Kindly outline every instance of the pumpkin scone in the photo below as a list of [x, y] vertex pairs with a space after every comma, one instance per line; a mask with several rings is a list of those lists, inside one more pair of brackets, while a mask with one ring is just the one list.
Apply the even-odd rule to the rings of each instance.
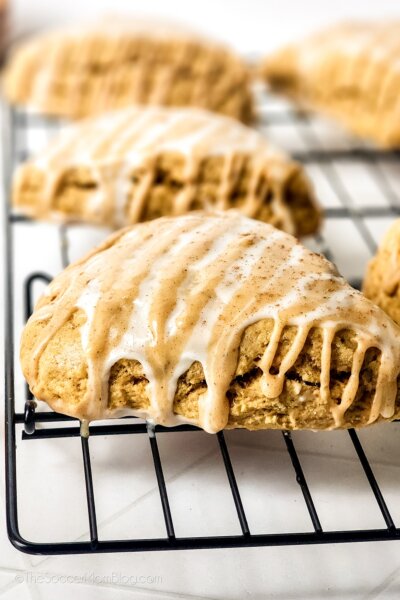
[[62, 133], [44, 152], [20, 166], [15, 175], [13, 186], [13, 204], [30, 217], [68, 221], [83, 221], [117, 227], [168, 215], [178, 215], [191, 210], [211, 207], [220, 210], [236, 208], [248, 216], [265, 221], [296, 235], [306, 235], [316, 231], [320, 222], [320, 211], [314, 199], [312, 187], [301, 166], [270, 146], [262, 134], [230, 118], [194, 108], [132, 107], [81, 122]]
[[369, 262], [363, 284], [363, 290], [364, 294], [379, 306], [398, 324], [400, 324], [400, 219], [397, 219], [391, 226], [384, 237], [382, 242], [375, 257]]
[[400, 22], [359, 22], [343, 23], [311, 36], [303, 41], [288, 46], [266, 58], [261, 67], [261, 75], [268, 83], [271, 89], [288, 96], [307, 107], [319, 110], [337, 119], [355, 134], [372, 140], [382, 147], [400, 147], [400, 105], [399, 98], [400, 76]]
[[200, 211], [179, 217], [168, 217], [122, 229], [55, 278], [39, 301], [23, 332], [21, 351], [22, 368], [33, 394], [57, 411], [88, 421], [132, 414], [168, 426], [191, 422], [212, 433], [225, 428], [324, 429], [358, 427], [396, 418], [400, 413], [399, 375], [400, 367], [400, 330], [387, 315], [355, 289], [350, 287], [327, 259], [306, 249], [293, 237], [268, 225], [242, 216], [237, 212], [205, 213]]
[[70, 27], [45, 33], [24, 42], [11, 53], [5, 73], [3, 87], [6, 98], [14, 104], [27, 106], [43, 114], [75, 119], [96, 114], [137, 103], [176, 106], [199, 106], [248, 122], [253, 119], [253, 101], [248, 67], [230, 48], [175, 24], [126, 17], [106, 19], [80, 27]]

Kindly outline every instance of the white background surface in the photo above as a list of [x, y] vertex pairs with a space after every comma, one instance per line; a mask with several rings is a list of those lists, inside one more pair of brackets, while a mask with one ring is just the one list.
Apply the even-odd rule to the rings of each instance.
[[101, 15], [109, 13], [130, 13], [161, 16], [181, 20], [230, 43], [244, 53], [263, 52], [304, 33], [338, 19], [358, 17], [369, 17], [375, 19], [385, 16], [391, 17], [400, 16], [400, 6], [398, 0], [224, 0], [87, 0], [57, 1], [53, 0], [14, 0], [15, 21], [18, 27], [40, 26], [44, 23], [58, 23], [77, 19], [76, 15], [86, 18], [96, 14]]
[[[113, 598], [154, 599], [200, 598], [239, 599], [289, 598], [391, 599], [400, 598], [400, 542], [315, 547], [294, 547], [45, 558], [24, 556], [13, 549], [7, 540], [4, 523], [4, 500], [0, 497], [0, 594], [8, 600], [70, 598], [105, 600]], [[69, 2], [18, 0], [14, 4], [17, 29], [33, 28], [46, 22], [60, 22], [79, 14], [127, 11], [155, 13], [181, 19], [230, 42], [244, 53], [262, 52], [331, 20], [348, 16], [400, 15], [400, 4], [393, 0], [367, 3], [363, 0], [310, 1], [209, 1], [195, 2], [171, 0], [123, 1]], [[35, 540], [87, 537], [85, 505], [79, 440], [49, 443], [44, 454], [38, 441], [18, 444], [21, 528], [23, 535]], [[123, 436], [111, 439], [93, 438], [91, 443], [100, 535], [164, 535], [162, 518], [147, 441]], [[178, 535], [237, 533], [234, 511], [214, 438], [200, 433], [194, 436], [159, 436], [172, 511]], [[279, 433], [230, 433], [227, 437], [252, 532], [307, 530], [310, 524]], [[383, 524], [346, 433], [323, 434], [302, 433], [294, 436], [324, 528], [379, 527]], [[400, 523], [400, 423], [388, 427], [380, 426], [360, 434], [395, 519]], [[40, 230], [20, 229], [19, 258], [27, 273], [40, 263], [52, 273], [59, 269], [55, 256], [48, 256], [53, 232]], [[354, 264], [360, 275], [368, 257], [352, 230], [343, 245], [343, 229], [332, 227], [324, 232], [337, 249], [336, 261], [348, 277]], [[375, 202], [376, 197], [356, 171], [347, 175], [358, 202]], [[379, 239], [388, 223], [370, 223], [372, 234]], [[336, 204], [320, 181], [321, 198], [325, 204]], [[157, 577], [156, 583], [135, 583], [135, 578]], [[65, 575], [84, 578], [66, 583]]]

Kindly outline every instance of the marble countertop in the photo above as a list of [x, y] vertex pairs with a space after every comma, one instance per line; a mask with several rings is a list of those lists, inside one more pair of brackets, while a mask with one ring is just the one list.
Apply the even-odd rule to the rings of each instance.
[[[131, 598], [138, 600], [275, 598], [280, 600], [333, 598], [348, 599], [396, 599], [400, 597], [400, 542], [139, 553], [47, 557], [22, 555], [9, 544], [5, 527], [3, 460], [0, 464], [0, 595], [7, 600], [80, 598], [101, 600]], [[80, 438], [22, 441], [19, 428], [17, 445], [19, 514], [21, 533], [28, 539], [43, 541], [88, 539], [88, 526]], [[99, 537], [158, 537], [166, 533], [148, 439], [144, 436], [95, 436], [90, 439]], [[176, 535], [220, 535], [241, 533], [216, 438], [204, 433], [157, 434]], [[233, 431], [225, 434], [252, 533], [311, 531], [311, 523], [280, 432], [258, 432]], [[383, 520], [347, 432], [296, 432], [293, 437], [324, 530], [384, 527]], [[400, 423], [376, 426], [360, 432], [360, 438], [396, 524], [400, 523]], [[22, 327], [22, 281], [26, 274], [39, 268], [54, 275], [61, 267], [57, 246], [58, 232], [56, 226], [20, 224], [16, 229], [16, 339]], [[323, 236], [340, 270], [349, 279], [360, 278], [371, 254], [353, 222], [332, 218], [324, 224]], [[353, 205], [385, 205], [386, 199], [369, 169], [356, 158], [334, 164]], [[72, 260], [103, 237], [106, 232], [88, 227], [71, 227], [68, 232]], [[297, 127], [290, 123], [284, 127], [268, 127], [268, 135], [292, 153], [305, 151], [304, 139]], [[353, 143], [335, 126], [317, 118], [311, 124], [318, 139], [328, 147], [348, 148]], [[321, 167], [311, 163], [308, 168], [324, 207], [339, 207], [341, 203]], [[400, 202], [400, 162], [385, 160], [378, 165]], [[366, 228], [377, 243], [392, 219], [365, 219]], [[19, 410], [23, 401], [23, 380], [17, 372], [16, 393]], [[31, 145], [38, 148], [45, 140], [37, 136]], [[276, 102], [277, 112], [288, 107]], [[4, 447], [3, 430], [0, 439]]]

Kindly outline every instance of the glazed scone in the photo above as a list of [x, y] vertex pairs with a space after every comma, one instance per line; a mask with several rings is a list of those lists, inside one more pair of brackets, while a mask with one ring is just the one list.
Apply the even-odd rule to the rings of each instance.
[[400, 330], [386, 314], [346, 283], [329, 261], [303, 247], [294, 237], [234, 211], [208, 214], [200, 211], [179, 217], [163, 218], [121, 230], [55, 278], [39, 301], [23, 332], [21, 351], [22, 368], [33, 394], [56, 410], [85, 421], [129, 415], [141, 416], [154, 423], [172, 426], [181, 423], [193, 423], [212, 433], [226, 428], [325, 429], [357, 427], [397, 417], [400, 412], [398, 380], [400, 368]]
[[15, 206], [30, 217], [68, 221], [83, 221], [117, 227], [168, 215], [178, 215], [194, 209], [209, 208], [222, 209], [237, 208], [247, 215], [270, 223], [291, 233], [303, 235], [315, 232], [320, 222], [320, 211], [314, 199], [312, 187], [301, 166], [270, 146], [263, 135], [230, 118], [194, 108], [132, 107], [82, 122], [63, 133], [41, 154], [19, 167], [15, 175], [13, 187], [13, 201]]
[[391, 225], [381, 244], [375, 257], [369, 262], [363, 284], [363, 290], [364, 294], [379, 306], [398, 324], [400, 324], [400, 218]]
[[224, 46], [176, 24], [128, 18], [105, 19], [93, 24], [68, 28], [43, 34], [24, 42], [12, 53], [6, 69], [3, 88], [6, 98], [13, 104], [24, 105], [44, 114], [76, 119], [139, 103], [175, 106], [200, 106], [248, 122], [253, 118], [253, 102], [248, 69], [244, 62], [232, 51]]
[[273, 90], [288, 96], [306, 106], [323, 112], [341, 121], [351, 132], [374, 141], [379, 145], [385, 147], [400, 147], [400, 103], [398, 99], [398, 92], [400, 85], [400, 22], [387, 22], [356, 22], [337, 25], [310, 37], [301, 42], [289, 46], [268, 57], [261, 66], [261, 74]]

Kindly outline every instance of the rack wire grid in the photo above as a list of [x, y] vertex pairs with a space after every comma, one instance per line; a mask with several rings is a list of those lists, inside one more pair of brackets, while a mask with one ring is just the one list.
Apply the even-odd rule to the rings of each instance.
[[[221, 487], [229, 485], [241, 532], [234, 535], [180, 537], [176, 536], [158, 444], [158, 435], [179, 436], [181, 432], [190, 432], [191, 437], [198, 435], [196, 427], [184, 425], [168, 429], [157, 425], [154, 434], [148, 431], [145, 423], [137, 419], [120, 419], [104, 424], [91, 424], [89, 439], [80, 436], [80, 429], [77, 421], [43, 408], [40, 413], [26, 385], [24, 404], [14, 389], [18, 371], [15, 367], [15, 290], [21, 286], [24, 300], [24, 320], [30, 316], [34, 300], [34, 288], [38, 282], [46, 284], [52, 279], [40, 266], [25, 275], [24, 281], [15, 281], [13, 256], [19, 246], [15, 241], [16, 227], [29, 224], [29, 219], [12, 213], [9, 202], [12, 173], [18, 164], [43, 144], [60, 128], [60, 122], [48, 120], [41, 116], [4, 106], [4, 146], [6, 274], [5, 303], [6, 495], [8, 535], [13, 545], [23, 552], [48, 555], [85, 553], [199, 549], [393, 540], [400, 538], [400, 530], [395, 524], [358, 436], [354, 430], [348, 431], [353, 447], [383, 520], [381, 527], [369, 529], [327, 530], [323, 528], [295, 447], [295, 435], [287, 431], [282, 432], [285, 447], [289, 455], [295, 479], [300, 487], [309, 516], [310, 529], [304, 532], [266, 533], [251, 533], [224, 432], [216, 435], [226, 475], [220, 482]], [[323, 231], [307, 243], [337, 262], [353, 285], [358, 286], [365, 263], [365, 250], [369, 256], [376, 251], [376, 243], [370, 228], [384, 230], [389, 222], [400, 213], [400, 154], [396, 152], [382, 152], [346, 136], [335, 127], [305, 113], [297, 111], [287, 104], [258, 91], [259, 127], [268, 137], [284, 146], [310, 171], [325, 206], [325, 225]], [[21, 536], [18, 516], [16, 442], [41, 444], [43, 438], [76, 438], [81, 447], [90, 536], [87, 540], [47, 542], [31, 542]], [[94, 486], [91, 467], [90, 438], [98, 436], [148, 436], [165, 524], [166, 535], [148, 539], [105, 539], [98, 535]], [[58, 249], [49, 244], [47, 250], [50, 255], [61, 254], [61, 266], [66, 266], [74, 249], [68, 236], [69, 226], [48, 225], [58, 232]], [[362, 185], [363, 203], [358, 204], [351, 191], [352, 182], [347, 170], [349, 165], [362, 171], [367, 182]], [[353, 255], [347, 256], [345, 238], [352, 238]], [[357, 243], [363, 245], [363, 259], [356, 255]], [[336, 228], [333, 234], [329, 229], [335, 222]], [[337, 240], [333, 250], [332, 238]]]

